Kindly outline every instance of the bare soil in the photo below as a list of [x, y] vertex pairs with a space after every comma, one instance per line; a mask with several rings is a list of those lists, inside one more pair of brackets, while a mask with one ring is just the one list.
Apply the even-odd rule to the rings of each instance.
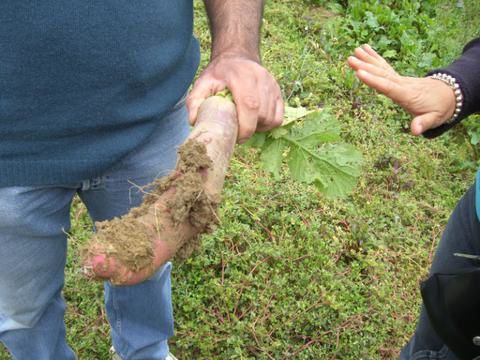
[[[96, 223], [97, 231], [84, 254], [87, 256], [92, 254], [90, 249], [101, 249], [106, 256], [114, 258], [130, 270], [135, 272], [153, 266], [154, 250], [154, 240], [166, 241], [176, 252], [176, 257], [183, 258], [188, 256], [199, 246], [199, 234], [206, 233], [212, 231], [218, 222], [217, 209], [220, 199], [208, 195], [205, 186], [206, 173], [212, 166], [212, 161], [207, 154], [206, 145], [200, 142], [190, 139], [179, 147], [177, 166], [171, 174], [145, 187], [146, 194], [142, 205], [133, 209], [127, 214], [119, 218]], [[175, 230], [186, 223], [195, 228], [197, 236], [187, 238]]]

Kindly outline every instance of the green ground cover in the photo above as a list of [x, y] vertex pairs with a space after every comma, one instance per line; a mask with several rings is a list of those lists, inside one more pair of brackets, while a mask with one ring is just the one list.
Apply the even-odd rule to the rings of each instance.
[[[454, 1], [426, 0], [368, 1], [272, 0], [266, 6], [262, 43], [264, 63], [277, 77], [289, 105], [313, 108], [329, 106], [341, 123], [344, 138], [359, 148], [365, 159], [361, 177], [353, 194], [342, 200], [327, 199], [312, 187], [294, 182], [285, 175], [275, 180], [261, 169], [255, 150], [239, 145], [227, 177], [220, 227], [211, 235], [205, 237], [201, 251], [183, 263], [174, 262], [173, 291], [177, 333], [171, 342], [172, 352], [182, 359], [392, 359], [413, 332], [420, 298], [418, 285], [426, 273], [449, 214], [462, 194], [473, 182], [477, 160], [475, 123], [458, 127], [449, 134], [433, 141], [411, 137], [407, 132], [408, 116], [384, 98], [361, 86], [344, 62], [358, 44], [367, 42], [390, 59], [401, 73], [423, 75], [427, 69], [446, 64], [458, 55], [468, 39], [479, 35], [478, 5], [476, 0]], [[102, 285], [81, 278], [77, 247], [91, 235], [91, 224], [82, 205], [76, 201], [72, 213], [72, 232], [64, 292], [68, 305], [66, 318], [69, 342], [81, 359], [109, 359], [109, 331], [102, 304]], [[202, 5], [196, 1], [196, 32], [207, 55], [209, 37]], [[6, 353], [0, 351], [0, 359], [8, 359]]]

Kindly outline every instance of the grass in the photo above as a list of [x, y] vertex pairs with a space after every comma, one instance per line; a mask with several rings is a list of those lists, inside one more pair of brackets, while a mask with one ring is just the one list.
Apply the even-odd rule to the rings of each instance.
[[[264, 63], [278, 79], [289, 105], [313, 108], [329, 105], [342, 122], [344, 139], [360, 148], [365, 158], [364, 170], [354, 193], [345, 200], [328, 200], [309, 186], [293, 182], [285, 176], [275, 181], [261, 169], [255, 151], [239, 146], [228, 174], [221, 213], [222, 224], [213, 235], [204, 237], [201, 251], [183, 263], [176, 263], [172, 281], [177, 334], [171, 341], [172, 352], [182, 359], [393, 359], [414, 330], [420, 298], [418, 285], [427, 272], [436, 246], [449, 214], [462, 194], [473, 183], [477, 151], [470, 143], [466, 128], [460, 126], [449, 134], [432, 141], [411, 137], [405, 130], [409, 119], [399, 108], [359, 84], [345, 64], [346, 57], [361, 43], [367, 41], [379, 51], [387, 54], [401, 72], [422, 75], [431, 66], [442, 66], [458, 56], [464, 43], [478, 34], [479, 18], [473, 16], [480, 8], [475, 0], [465, 0], [465, 8], [457, 8], [453, 1], [388, 1], [384, 2], [370, 1], [323, 1], [273, 0], [267, 3], [262, 42]], [[82, 205], [76, 201], [72, 210], [73, 233], [66, 272], [65, 297], [68, 303], [66, 319], [69, 342], [81, 359], [109, 359], [109, 331], [102, 305], [102, 285], [84, 280], [79, 272], [77, 247], [91, 235], [91, 224]], [[202, 5], [196, 1], [196, 32], [207, 55], [208, 33]], [[7, 359], [6, 353], [0, 351], [0, 359]]]

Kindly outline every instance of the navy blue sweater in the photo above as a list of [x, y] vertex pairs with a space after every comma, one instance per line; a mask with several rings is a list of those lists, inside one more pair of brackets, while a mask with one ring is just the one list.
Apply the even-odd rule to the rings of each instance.
[[192, 34], [193, 16], [192, 0], [99, 0], [1, 0], [0, 5], [0, 186], [59, 184], [73, 182], [97, 176], [145, 141], [160, 120], [186, 91], [194, 76], [199, 62], [199, 47]]

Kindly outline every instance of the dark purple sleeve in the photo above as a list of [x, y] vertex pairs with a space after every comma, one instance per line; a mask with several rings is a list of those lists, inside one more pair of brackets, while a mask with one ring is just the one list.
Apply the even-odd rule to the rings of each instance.
[[458, 118], [452, 124], [445, 124], [425, 132], [424, 136], [428, 138], [433, 138], [439, 136], [459, 122], [470, 115], [475, 113], [480, 112], [480, 38], [476, 38], [467, 44], [464, 48], [462, 56], [456, 60], [450, 65], [443, 69], [437, 69], [428, 73], [428, 75], [438, 72], [446, 73], [454, 77], [460, 86], [464, 97], [462, 110]]

